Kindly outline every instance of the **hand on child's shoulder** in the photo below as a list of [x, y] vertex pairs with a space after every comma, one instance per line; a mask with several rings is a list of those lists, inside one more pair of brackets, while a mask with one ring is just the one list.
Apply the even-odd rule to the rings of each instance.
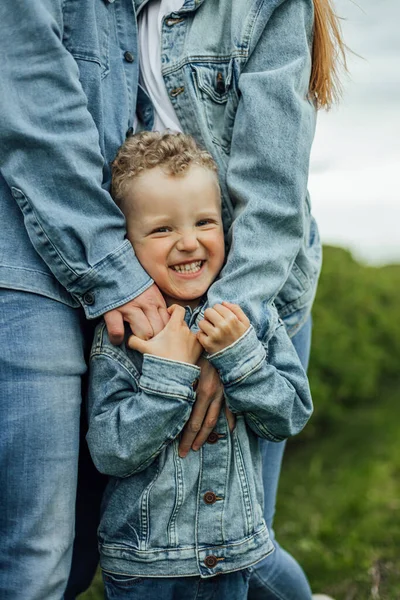
[[221, 304], [217, 304], [205, 311], [203, 320], [199, 322], [200, 331], [198, 332], [197, 337], [203, 348], [210, 354], [220, 351], [227, 347], [239, 339], [250, 327], [250, 321], [242, 310], [238, 305], [223, 301]]

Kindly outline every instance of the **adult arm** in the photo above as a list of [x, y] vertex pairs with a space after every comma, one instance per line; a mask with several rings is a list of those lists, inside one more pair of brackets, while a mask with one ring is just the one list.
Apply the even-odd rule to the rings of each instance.
[[181, 431], [189, 416], [195, 397], [193, 383], [201, 371], [198, 367], [145, 354], [143, 358], [142, 374], [139, 376], [133, 365], [120, 348], [109, 348], [104, 351], [92, 351], [88, 403], [89, 428], [87, 436], [88, 445], [94, 462], [98, 470], [109, 475], [120, 477], [126, 477], [145, 469]]
[[235, 208], [231, 249], [220, 279], [210, 289], [208, 295], [210, 307], [227, 299], [241, 306], [256, 329], [259, 338], [263, 339], [270, 325], [270, 304], [277, 295], [287, 279], [300, 248], [304, 234], [303, 215], [307, 186], [310, 151], [315, 129], [315, 109], [308, 96], [311, 61], [311, 46], [313, 22], [312, 0], [275, 0], [261, 3], [252, 37], [255, 46], [249, 49], [250, 56], [238, 82], [240, 96], [233, 130], [230, 155], [227, 172], [227, 187]]
[[0, 51], [2, 58], [0, 65], [0, 170], [24, 216], [25, 226], [35, 249], [64, 287], [80, 301], [88, 318], [93, 318], [127, 303], [152, 286], [152, 281], [136, 259], [131, 244], [125, 238], [124, 217], [102, 186], [103, 158], [100, 151], [97, 129], [87, 107], [87, 100], [79, 81], [78, 68], [73, 58], [62, 44], [62, 0], [15, 0], [0, 4]]

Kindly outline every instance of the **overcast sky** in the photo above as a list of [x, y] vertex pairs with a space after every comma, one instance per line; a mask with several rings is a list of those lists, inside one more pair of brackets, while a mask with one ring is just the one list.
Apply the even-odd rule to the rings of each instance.
[[343, 17], [342, 26], [346, 44], [362, 58], [348, 54], [350, 75], [344, 78], [344, 96], [339, 106], [326, 113], [320, 112], [312, 156], [310, 180], [309, 184], [314, 212], [318, 222], [323, 242], [349, 247], [357, 257], [372, 263], [400, 262], [400, 0], [357, 0], [357, 4], [347, 0], [335, 0], [337, 14]]

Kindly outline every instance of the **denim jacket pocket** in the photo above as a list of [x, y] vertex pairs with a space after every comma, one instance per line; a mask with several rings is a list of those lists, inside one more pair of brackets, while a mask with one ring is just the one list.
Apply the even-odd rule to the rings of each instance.
[[128, 589], [139, 584], [143, 581], [143, 577], [129, 576], [124, 575], [120, 574], [110, 573], [106, 571], [103, 571], [103, 580], [106, 587], [107, 587], [107, 584], [111, 584], [115, 588]]
[[[105, 77], [109, 71], [109, 52], [110, 22], [109, 3], [102, 0], [93, 0], [90, 2], [83, 2], [80, 0], [65, 0], [63, 7], [63, 17], [64, 23], [63, 38], [63, 42], [68, 51], [70, 52], [77, 62], [83, 61], [95, 63], [101, 68], [101, 78]], [[89, 22], [92, 27], [86, 27]]]
[[322, 263], [322, 250], [317, 227], [314, 219], [310, 216], [310, 221], [308, 227], [308, 240], [304, 245], [302, 249], [297, 256], [290, 274], [285, 284], [275, 299], [275, 304], [278, 310], [279, 315], [283, 320], [286, 328], [290, 337], [294, 336], [308, 318], [314, 299]]
[[233, 126], [237, 103], [237, 98], [233, 78], [233, 60], [227, 62], [203, 63], [191, 64], [196, 93], [199, 98], [208, 129], [214, 143], [221, 147], [225, 152], [229, 153], [232, 135]]

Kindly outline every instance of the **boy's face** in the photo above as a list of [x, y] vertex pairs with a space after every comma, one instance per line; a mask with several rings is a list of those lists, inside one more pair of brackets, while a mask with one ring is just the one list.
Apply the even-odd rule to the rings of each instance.
[[217, 276], [224, 262], [224, 241], [220, 202], [220, 194], [216, 174], [205, 168], [193, 164], [184, 175], [168, 175], [159, 167], [146, 171], [137, 178], [132, 188], [126, 195], [123, 206], [127, 222], [128, 236], [134, 248], [137, 257], [144, 268], [153, 279], [165, 296], [167, 305], [175, 303], [194, 306]]

